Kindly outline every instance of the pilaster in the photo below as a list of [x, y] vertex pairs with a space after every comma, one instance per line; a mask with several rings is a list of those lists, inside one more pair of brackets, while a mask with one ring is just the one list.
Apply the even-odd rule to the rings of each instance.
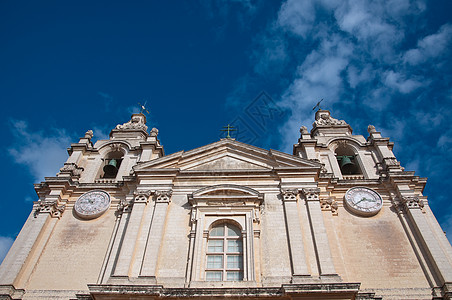
[[316, 253], [319, 268], [320, 276], [338, 276], [336, 270], [335, 270], [327, 234], [324, 222], [320, 201], [320, 188], [303, 188], [302, 191], [307, 205], [310, 224], [313, 237], [314, 246]]
[[300, 225], [300, 220], [298, 212], [297, 204], [298, 198], [298, 190], [294, 189], [284, 189], [286, 190], [281, 190], [287, 227], [292, 266], [292, 273], [293, 277], [306, 276], [310, 276], [308, 271], [302, 233]]
[[133, 208], [130, 215], [122, 242], [121, 247], [115, 268], [114, 273], [114, 277], [128, 277], [134, 255], [134, 252], [137, 240], [141, 227], [142, 220], [145, 208], [148, 202], [151, 195], [151, 191], [137, 191], [134, 195], [133, 204]]
[[402, 194], [400, 201], [396, 204], [402, 207], [408, 215], [417, 234], [421, 243], [421, 247], [425, 249], [434, 268], [434, 272], [440, 280], [442, 284], [452, 283], [452, 262], [450, 257], [448, 257], [447, 252], [441, 247], [441, 243], [437, 240], [436, 236], [426, 218], [426, 214], [423, 208], [425, 204], [422, 199], [415, 195], [409, 195], [403, 196]]
[[171, 200], [172, 190], [168, 190], [164, 191], [156, 191], [155, 196], [155, 207], [151, 225], [146, 245], [142, 266], [141, 265], [140, 277], [148, 277], [155, 278], [158, 256], [163, 236], [164, 231], [164, 227], [168, 206]]

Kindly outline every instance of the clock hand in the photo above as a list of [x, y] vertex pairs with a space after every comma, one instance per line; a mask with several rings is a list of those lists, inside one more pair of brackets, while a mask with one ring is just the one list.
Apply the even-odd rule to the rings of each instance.
[[364, 196], [361, 200], [354, 204], [356, 205], [363, 201], [368, 201]]

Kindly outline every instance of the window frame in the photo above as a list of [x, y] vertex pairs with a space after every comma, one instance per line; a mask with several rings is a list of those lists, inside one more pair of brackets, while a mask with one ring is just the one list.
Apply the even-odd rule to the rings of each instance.
[[[186, 276], [186, 280], [190, 287], [198, 287], [205, 286], [207, 281], [212, 286], [224, 287], [227, 286], [254, 286], [256, 281], [256, 272], [255, 261], [259, 262], [260, 232], [260, 213], [263, 202], [263, 195], [252, 189], [244, 186], [226, 184], [226, 185], [209, 186], [198, 190], [188, 195], [188, 200], [192, 207], [190, 222], [191, 228], [190, 235], [188, 262]], [[243, 254], [242, 258], [243, 272], [242, 281], [225, 281], [223, 277], [221, 282], [209, 281], [206, 278], [207, 259], [206, 254], [208, 249], [209, 229], [219, 222], [229, 222], [241, 230], [242, 238], [242, 248]]]
[[[207, 240], [205, 276], [206, 281], [243, 281], [243, 273], [244, 269], [243, 264], [243, 240], [241, 228], [231, 222], [221, 220], [216, 222], [211, 226]], [[209, 257], [216, 257], [222, 257], [221, 262], [221, 268], [209, 267]], [[212, 241], [222, 241], [222, 251], [215, 251], [211, 252], [209, 244]], [[229, 267], [229, 257], [239, 257], [239, 267], [235, 268]], [[229, 241], [239, 241], [239, 251], [229, 251]], [[210, 273], [212, 274], [216, 272], [221, 272], [221, 280], [209, 280], [208, 275]], [[213, 235], [212, 232], [216, 228], [223, 228], [223, 235]], [[228, 275], [236, 272], [238, 273], [238, 280], [230, 280]], [[238, 230], [238, 234], [233, 236], [229, 234], [231, 228]]]

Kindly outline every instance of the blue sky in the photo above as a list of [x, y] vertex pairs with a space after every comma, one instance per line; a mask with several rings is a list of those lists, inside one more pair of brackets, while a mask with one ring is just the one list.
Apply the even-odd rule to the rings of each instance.
[[[0, 205], [3, 216], [0, 220], [0, 260], [20, 230], [37, 198], [32, 184], [43, 180], [44, 176], [54, 176], [67, 158], [66, 148], [90, 129], [94, 129], [94, 139], [104, 139], [115, 125], [127, 121], [139, 102], [147, 102], [150, 113], [147, 124], [159, 128], [159, 136], [167, 154], [182, 150], [188, 150], [219, 140], [221, 128], [229, 123], [249, 122], [250, 131], [238, 139], [260, 147], [277, 149], [290, 153], [299, 136], [299, 126], [304, 125], [310, 128], [313, 121], [312, 108], [319, 99], [325, 99], [322, 107], [330, 110], [334, 117], [346, 120], [357, 134], [367, 135], [367, 125], [372, 124], [395, 144], [394, 152], [405, 168], [429, 179], [424, 193], [444, 230], [452, 237], [452, 205], [446, 192], [452, 164], [452, 127], [450, 122], [452, 111], [452, 16], [452, 3], [446, 0], [426, 1], [387, 0], [383, 1], [348, 1], [344, 0], [290, 1], [98, 1], [94, 2], [30, 1], [0, 1], [0, 94], [2, 106], [0, 113], [3, 136], [0, 143], [2, 199]], [[268, 118], [249, 121], [250, 111], [264, 101], [274, 108]]]

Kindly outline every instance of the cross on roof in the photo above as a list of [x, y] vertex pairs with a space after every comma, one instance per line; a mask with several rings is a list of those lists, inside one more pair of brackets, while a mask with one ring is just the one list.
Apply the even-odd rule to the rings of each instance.
[[227, 130], [227, 134], [226, 138], [231, 138], [230, 133], [232, 131], [236, 131], [236, 129], [234, 129], [234, 127], [229, 124], [227, 126], [223, 126], [224, 129], [220, 130], [220, 131], [224, 131], [226, 132]]

